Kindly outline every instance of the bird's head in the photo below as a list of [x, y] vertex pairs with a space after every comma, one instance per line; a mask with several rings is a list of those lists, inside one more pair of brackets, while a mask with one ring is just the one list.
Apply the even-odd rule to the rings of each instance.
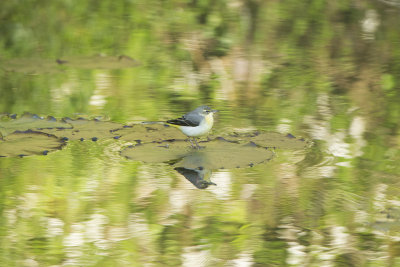
[[200, 114], [206, 116], [210, 114], [212, 115], [217, 112], [219, 111], [217, 110], [213, 110], [208, 106], [204, 105], [202, 106], [201, 106], [196, 109], [199, 113]]

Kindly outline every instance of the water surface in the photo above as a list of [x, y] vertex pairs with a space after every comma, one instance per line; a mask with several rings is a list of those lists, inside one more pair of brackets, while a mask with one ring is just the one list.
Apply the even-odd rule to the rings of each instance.
[[[43, 116], [100, 118], [124, 124], [164, 120], [177, 117], [203, 104], [220, 110], [213, 129], [213, 135], [256, 130], [286, 133], [308, 140], [312, 145], [304, 149], [274, 149], [274, 159], [250, 168], [212, 170], [210, 180], [216, 184], [200, 190], [167, 163], [145, 163], [124, 158], [118, 153], [124, 145], [120, 140], [70, 141], [63, 149], [44, 156], [0, 158], [0, 263], [5, 266], [396, 266], [400, 264], [400, 170], [399, 166], [400, 76], [400, 11], [398, 1], [267, 1], [79, 1], [32, 1], [22, 4], [4, 0], [0, 5], [0, 113], [21, 114], [26, 111]], [[134, 66], [117, 66], [115, 62], [97, 64], [86, 60], [94, 57], [112, 57], [135, 62]]]

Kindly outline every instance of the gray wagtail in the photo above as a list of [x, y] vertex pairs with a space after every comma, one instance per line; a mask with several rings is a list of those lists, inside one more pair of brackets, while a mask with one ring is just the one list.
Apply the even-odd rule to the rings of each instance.
[[188, 113], [179, 118], [166, 121], [169, 124], [173, 125], [181, 130], [184, 134], [188, 136], [190, 142], [193, 148], [195, 148], [194, 144], [190, 138], [192, 137], [196, 144], [197, 149], [201, 148], [200, 147], [197, 142], [196, 137], [198, 137], [206, 134], [210, 131], [213, 126], [214, 121], [213, 114], [218, 111], [210, 109], [210, 107], [203, 105]]

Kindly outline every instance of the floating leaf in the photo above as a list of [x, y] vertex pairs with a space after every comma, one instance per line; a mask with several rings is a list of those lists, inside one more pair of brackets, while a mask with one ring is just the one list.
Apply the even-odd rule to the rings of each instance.
[[157, 142], [133, 146], [128, 147], [121, 152], [121, 155], [129, 159], [136, 160], [148, 163], [167, 162], [176, 162], [173, 166], [182, 167], [189, 169], [199, 169], [197, 168], [212, 169], [250, 167], [268, 160], [274, 156], [273, 152], [263, 148], [252, 145], [247, 145], [228, 142], [224, 140], [214, 140], [212, 141], [204, 141], [200, 143], [205, 147], [198, 150], [191, 148], [188, 142], [183, 141], [161, 142]]
[[250, 133], [233, 134], [224, 138], [229, 141], [234, 142], [244, 143], [251, 142], [259, 146], [270, 148], [276, 148], [285, 149], [298, 150], [303, 149], [310, 144], [303, 139], [299, 139], [294, 136], [290, 134], [284, 135], [279, 133], [269, 132], [260, 132], [258, 131]]
[[62, 121], [58, 121], [53, 117], [42, 118], [34, 114], [26, 113], [21, 116], [22, 117], [17, 118], [14, 116], [2, 116], [0, 123], [0, 133], [5, 136], [16, 131], [37, 130], [47, 129], [54, 128], [64, 129], [73, 127], [69, 124]]
[[123, 127], [123, 125], [118, 123], [108, 121], [104, 121], [81, 119], [73, 120], [68, 118], [63, 120], [74, 128], [70, 129], [47, 129], [42, 131], [44, 132], [58, 136], [70, 140], [89, 140], [96, 141], [100, 139], [111, 138], [118, 136], [113, 132], [117, 129]]
[[0, 157], [10, 157], [36, 155], [46, 155], [50, 152], [56, 150], [60, 150], [65, 144], [65, 142], [53, 135], [48, 134], [29, 130], [27, 131], [17, 131], [2, 138], [4, 139], [0, 141]]
[[140, 65], [137, 61], [125, 55], [116, 56], [94, 55], [95, 56], [81, 57], [69, 57], [61, 59], [57, 59], [56, 62], [61, 65], [77, 68], [84, 69], [118, 69], [129, 68], [134, 67]]
[[174, 127], [170, 126], [166, 124], [136, 124], [134, 125], [125, 127], [122, 129], [116, 130], [114, 133], [121, 136], [120, 140], [132, 142], [133, 141], [140, 143], [151, 142], [157, 142], [169, 140], [183, 140], [187, 138], [180, 130]]
[[50, 73], [54, 73], [61, 72], [63, 69], [57, 64], [55, 60], [44, 59], [40, 58], [17, 58], [13, 59], [7, 60], [2, 63], [0, 67], [5, 70], [8, 71], [23, 73], [29, 74]]
[[205, 149], [195, 150], [186, 155], [182, 160], [176, 163], [174, 166], [195, 169], [201, 167], [208, 169], [225, 169], [251, 167], [269, 160], [275, 156], [273, 152], [269, 150], [249, 144], [239, 144], [228, 142], [221, 140], [216, 140], [208, 142], [200, 142], [205, 145]]
[[67, 67], [86, 69], [121, 69], [134, 67], [140, 65], [137, 61], [125, 55], [116, 56], [94, 55], [95, 56], [77, 57], [68, 57], [60, 59], [27, 58], [20, 58], [10, 59], [2, 62], [0, 67], [5, 70], [9, 71], [32, 74], [51, 73], [55, 73], [63, 71]]
[[174, 142], [157, 142], [142, 144], [138, 144], [134, 146], [130, 146], [124, 149], [121, 153], [121, 155], [129, 159], [140, 161], [148, 163], [157, 163], [166, 162], [179, 159], [190, 152], [192, 149], [186, 142], [180, 141], [176, 141]]
[[302, 139], [298, 139], [289, 134], [285, 136], [277, 133], [258, 132], [229, 135], [225, 137], [213, 137], [201, 142], [206, 148], [198, 151], [192, 149], [188, 142], [183, 141], [188, 138], [179, 130], [166, 124], [158, 123], [145, 123], [128, 126], [109, 121], [91, 120], [81, 118], [74, 120], [67, 118], [60, 121], [50, 116], [45, 119], [33, 114], [27, 113], [17, 119], [16, 115], [0, 115], [0, 140], [6, 141], [8, 135], [16, 131], [34, 130], [60, 137], [63, 141], [70, 140], [90, 140], [95, 141], [107, 138], [112, 138], [130, 142], [136, 142], [136, 146], [129, 147], [122, 152], [125, 157], [146, 162], [153, 162], [182, 161], [176, 166], [195, 170], [200, 167], [215, 169], [252, 166], [272, 157], [272, 153], [264, 148], [303, 149], [309, 144]]

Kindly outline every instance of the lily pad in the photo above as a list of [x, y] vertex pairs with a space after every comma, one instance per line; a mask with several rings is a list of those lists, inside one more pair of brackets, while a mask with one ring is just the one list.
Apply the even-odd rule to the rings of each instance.
[[56, 136], [40, 132], [28, 130], [29, 131], [17, 131], [4, 137], [0, 142], [0, 157], [20, 157], [32, 155], [46, 155], [52, 151], [59, 150], [67, 143]]
[[138, 144], [134, 146], [130, 146], [121, 151], [121, 155], [128, 159], [145, 162], [146, 163], [159, 163], [166, 162], [179, 159], [190, 152], [192, 149], [186, 142], [182, 141], [177, 141], [173, 142], [155, 142], [142, 144]]
[[152, 142], [159, 142], [169, 140], [184, 140], [188, 138], [178, 129], [174, 127], [170, 126], [166, 124], [135, 124], [131, 126], [125, 126], [124, 128], [114, 131], [114, 133], [120, 136], [120, 140], [131, 142], [135, 141], [139, 143]]
[[93, 56], [69, 57], [58, 59], [29, 58], [19, 58], [11, 59], [1, 62], [0, 67], [6, 71], [10, 71], [30, 74], [53, 73], [61, 72], [67, 67], [83, 69], [121, 69], [134, 67], [140, 65], [137, 61], [125, 55], [115, 56], [95, 55]]
[[183, 141], [163, 142], [157, 142], [133, 146], [128, 147], [121, 152], [121, 155], [129, 159], [149, 163], [174, 162], [174, 167], [181, 167], [189, 169], [197, 169], [201, 168], [208, 169], [224, 169], [251, 167], [257, 164], [270, 160], [274, 156], [273, 152], [264, 148], [255, 146], [250, 144], [241, 144], [229, 142], [225, 140], [214, 140], [212, 141], [204, 141], [200, 143], [204, 148], [197, 150], [190, 147], [188, 142]]
[[229, 141], [234, 142], [244, 143], [251, 142], [259, 146], [269, 148], [278, 148], [283, 149], [298, 150], [306, 148], [310, 144], [303, 139], [296, 138], [296, 137], [290, 134], [283, 135], [283, 134], [272, 132], [262, 132], [256, 131], [254, 132], [248, 133], [232, 134], [224, 138]]
[[123, 125], [118, 123], [107, 121], [92, 120], [82, 119], [73, 120], [68, 118], [62, 120], [72, 126], [72, 129], [55, 128], [51, 129], [41, 130], [46, 133], [53, 134], [59, 137], [70, 140], [89, 140], [96, 141], [101, 139], [112, 138], [118, 136], [113, 132], [117, 129], [123, 127]]
[[0, 67], [5, 70], [8, 71], [29, 74], [52, 73], [62, 72], [60, 71], [64, 70], [57, 64], [55, 60], [52, 60], [40, 58], [17, 58], [11, 59], [5, 61], [1, 63]]
[[84, 69], [118, 69], [129, 68], [134, 67], [140, 65], [137, 61], [128, 56], [124, 55], [116, 56], [94, 55], [95, 56], [79, 57], [68, 57], [61, 59], [57, 59], [56, 62], [61, 65], [77, 68]]
[[7, 136], [7, 135], [16, 131], [38, 130], [54, 128], [63, 129], [72, 128], [72, 126], [66, 122], [56, 120], [55, 118], [50, 116], [46, 118], [42, 118], [34, 114], [26, 113], [21, 116], [21, 117], [17, 118], [14, 116], [3, 116], [0, 121], [0, 132], [3, 136]]

